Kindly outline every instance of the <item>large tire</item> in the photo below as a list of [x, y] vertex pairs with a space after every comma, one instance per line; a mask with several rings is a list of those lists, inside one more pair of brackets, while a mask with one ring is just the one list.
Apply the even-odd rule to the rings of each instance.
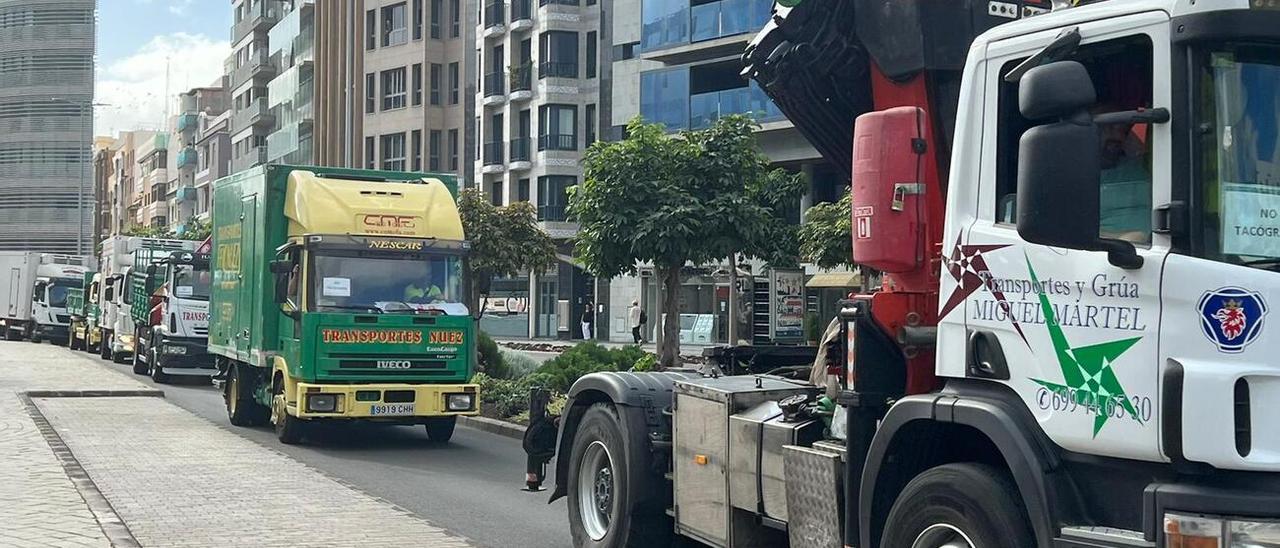
[[449, 442], [454, 432], [457, 421], [457, 416], [449, 416], [447, 417], [439, 417], [428, 419], [425, 426], [429, 439], [434, 442], [443, 443]]
[[154, 345], [150, 345], [147, 351], [150, 378], [155, 382], [159, 384], [165, 384], [170, 381], [170, 377], [164, 373], [163, 369], [159, 362], [158, 353]]
[[229, 365], [228, 378], [223, 387], [223, 394], [229, 421], [236, 426], [248, 427], [261, 425], [268, 421], [269, 409], [254, 400], [253, 395], [255, 388], [252, 375], [245, 370], [250, 366], [238, 364]]
[[103, 337], [99, 344], [98, 354], [102, 359], [107, 360], [111, 359], [112, 347], [115, 336], [113, 332], [111, 333], [104, 333]]
[[273, 385], [271, 415], [271, 420], [273, 427], [280, 442], [288, 445], [299, 444], [305, 436], [307, 427], [311, 425], [305, 421], [287, 413], [287, 407], [283, 383], [277, 383]]
[[148, 365], [142, 356], [142, 352], [139, 352], [139, 347], [135, 346], [135, 351], [131, 359], [132, 371], [134, 374], [141, 375], [146, 375], [148, 372]]
[[610, 548], [667, 546], [671, 543], [672, 526], [669, 518], [648, 501], [634, 500], [629, 471], [635, 457], [627, 454], [622, 426], [616, 409], [610, 404], [596, 403], [586, 411], [574, 438], [569, 457], [568, 506], [571, 534], [575, 547]]
[[943, 546], [957, 546], [973, 548], [1021, 548], [1035, 545], [1034, 535], [1015, 486], [1006, 472], [988, 465], [975, 463], [952, 463], [930, 469], [911, 480], [898, 497], [887, 518], [880, 546], [884, 548], [933, 548]]

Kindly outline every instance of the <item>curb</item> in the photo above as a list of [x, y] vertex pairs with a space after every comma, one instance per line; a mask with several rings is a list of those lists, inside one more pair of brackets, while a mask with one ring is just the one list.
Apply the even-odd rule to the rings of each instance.
[[133, 390], [37, 390], [29, 391], [22, 393], [29, 398], [76, 398], [99, 397], [154, 397], [165, 398], [165, 393], [160, 389], [135, 389]]
[[523, 440], [526, 427], [522, 425], [480, 416], [460, 416], [459, 421], [460, 425], [470, 428], [518, 440]]
[[[19, 396], [29, 415], [59, 461], [68, 478], [74, 485], [98, 523], [101, 530], [112, 547], [132, 548], [141, 546], [128, 527], [80, 464], [68, 446], [32, 399], [31, 393], [21, 393]], [[82, 391], [86, 392], [111, 392], [109, 391]], [[43, 393], [57, 393], [56, 390]], [[77, 391], [67, 391], [72, 394]]]

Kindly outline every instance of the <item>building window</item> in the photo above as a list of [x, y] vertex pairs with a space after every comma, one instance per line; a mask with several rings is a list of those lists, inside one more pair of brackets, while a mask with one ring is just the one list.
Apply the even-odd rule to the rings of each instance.
[[377, 46], [378, 29], [377, 24], [377, 9], [366, 11], [366, 50], [374, 50]]
[[422, 39], [423, 23], [423, 0], [413, 0], [413, 37], [416, 41]]
[[441, 132], [438, 130], [431, 130], [429, 134], [428, 169], [433, 172], [440, 172], [440, 150]]
[[462, 9], [460, 0], [451, 0], [451, 23], [450, 36], [457, 39], [460, 35], [460, 22]]
[[449, 63], [449, 83], [450, 89], [449, 104], [454, 105], [458, 104], [460, 99], [460, 67], [458, 62]]
[[376, 164], [375, 141], [374, 137], [370, 136], [365, 138], [365, 167], [368, 169], [376, 169]]
[[382, 160], [381, 165], [383, 170], [398, 171], [404, 171], [405, 165], [405, 137], [404, 133], [396, 133], [381, 136], [381, 154]]
[[491, 201], [494, 206], [503, 206], [504, 198], [503, 194], [504, 194], [503, 182], [501, 180], [495, 181], [492, 185], [491, 194]]
[[597, 140], [596, 121], [596, 117], [597, 113], [595, 104], [589, 104], [585, 106], [585, 146], [589, 146]]
[[545, 31], [540, 36], [540, 47], [541, 61], [539, 69], [539, 78], [555, 77], [564, 78], [578, 78], [578, 36], [577, 32], [559, 31]]
[[421, 130], [413, 130], [411, 134], [411, 143], [412, 149], [411, 153], [412, 163], [412, 170], [416, 172], [421, 171], [422, 167], [422, 134]]
[[576, 185], [576, 176], [544, 176], [538, 178], [538, 189], [537, 218], [541, 221], [566, 221], [567, 192], [568, 188]]
[[406, 106], [406, 92], [405, 69], [403, 67], [394, 69], [383, 71], [381, 75], [382, 89], [382, 110], [388, 110], [402, 108]]
[[519, 179], [517, 187], [517, 196], [519, 201], [528, 202], [530, 199], [530, 179], [525, 178], [523, 179]]
[[597, 32], [591, 31], [587, 33], [586, 52], [586, 78], [597, 78]]
[[443, 9], [442, 0], [431, 0], [431, 29], [430, 34], [432, 39], [441, 39], [441, 28], [443, 15], [442, 12]]
[[619, 61], [633, 59], [635, 55], [636, 48], [639, 46], [639, 42], [631, 42], [613, 46], [612, 55], [612, 61], [616, 62]]
[[368, 73], [366, 76], [365, 88], [366, 86], [366, 94], [365, 113], [372, 113], [376, 112], [377, 102], [376, 100], [377, 96], [376, 75], [373, 73]]
[[422, 63], [412, 65], [413, 92], [412, 103], [414, 106], [418, 106], [422, 104], [422, 94], [423, 84]]
[[449, 170], [455, 172], [459, 169], [459, 131], [456, 129], [449, 129], [448, 133]]
[[539, 150], [577, 150], [577, 107], [573, 105], [559, 105], [552, 104], [539, 106]]
[[398, 4], [387, 6], [382, 8], [382, 39], [381, 43], [383, 47], [399, 45], [407, 42], [408, 38], [406, 15], [406, 4], [402, 2]]
[[437, 63], [430, 64], [430, 105], [440, 105], [441, 101], [441, 79], [442, 65]]

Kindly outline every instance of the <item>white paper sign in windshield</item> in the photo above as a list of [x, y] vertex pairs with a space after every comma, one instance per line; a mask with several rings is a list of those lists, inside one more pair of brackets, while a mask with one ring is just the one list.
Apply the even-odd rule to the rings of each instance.
[[1222, 185], [1222, 203], [1223, 221], [1222, 236], [1224, 253], [1249, 257], [1280, 257], [1280, 187], [1251, 184], [1237, 184], [1227, 183]]
[[323, 282], [322, 291], [324, 296], [335, 297], [351, 297], [351, 282], [349, 278], [333, 277], [324, 277]]
[[193, 286], [177, 286], [175, 289], [175, 293], [177, 297], [190, 297], [193, 293]]

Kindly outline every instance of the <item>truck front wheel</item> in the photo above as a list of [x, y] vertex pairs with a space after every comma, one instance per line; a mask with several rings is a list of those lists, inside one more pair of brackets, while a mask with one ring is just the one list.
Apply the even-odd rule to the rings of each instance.
[[428, 419], [425, 425], [428, 437], [431, 441], [441, 443], [447, 443], [451, 438], [455, 430], [457, 419], [456, 415], [447, 417], [439, 417]]
[[616, 409], [610, 404], [598, 403], [591, 406], [584, 414], [574, 439], [570, 455], [568, 511], [574, 547], [611, 548], [665, 546], [670, 542], [671, 526], [663, 514], [643, 511], [641, 501], [632, 500], [629, 470], [630, 463], [623, 440], [624, 434]]
[[112, 347], [114, 343], [114, 332], [110, 332], [108, 333], [104, 333], [103, 337], [99, 345], [99, 357], [105, 360], [110, 360], [112, 353]]
[[1012, 481], [1005, 472], [989, 465], [974, 463], [953, 463], [929, 469], [909, 482], [895, 502], [884, 525], [884, 533], [880, 546], [887, 548], [1018, 548], [1036, 545], [1025, 511]]
[[230, 364], [227, 381], [224, 385], [224, 399], [229, 420], [233, 425], [245, 427], [261, 425], [267, 422], [269, 410], [254, 399], [255, 383], [253, 379], [254, 375], [250, 374], [246, 371], [249, 366], [238, 364]]
[[135, 344], [135, 350], [131, 358], [132, 372], [138, 375], [146, 375], [148, 372], [148, 365], [144, 356], [144, 347], [141, 343], [141, 338], [137, 338]]
[[290, 445], [300, 443], [304, 436], [304, 430], [308, 425], [305, 421], [287, 413], [287, 403], [283, 383], [278, 382], [273, 385], [273, 394], [271, 410], [271, 421], [278, 438], [282, 443]]

